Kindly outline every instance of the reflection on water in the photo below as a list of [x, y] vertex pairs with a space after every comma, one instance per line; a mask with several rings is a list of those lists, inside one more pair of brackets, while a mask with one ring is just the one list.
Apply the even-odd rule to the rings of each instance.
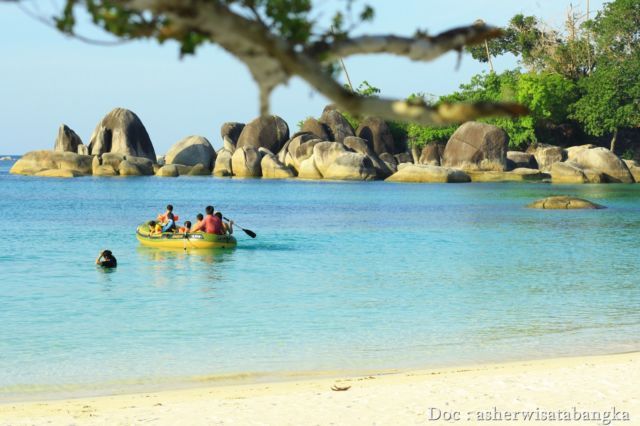
[[195, 275], [204, 285], [203, 290], [212, 288], [213, 283], [222, 279], [225, 269], [225, 262], [233, 262], [235, 248], [197, 249], [155, 248], [139, 246], [136, 248], [137, 260], [146, 269], [153, 285], [159, 287], [187, 285], [193, 283]]

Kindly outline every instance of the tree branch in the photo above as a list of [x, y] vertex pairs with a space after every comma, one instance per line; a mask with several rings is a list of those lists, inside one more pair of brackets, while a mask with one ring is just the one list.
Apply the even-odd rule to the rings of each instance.
[[407, 56], [413, 59], [427, 61], [453, 49], [459, 50], [466, 44], [478, 42], [500, 34], [498, 29], [481, 25], [459, 28], [441, 34], [433, 38], [418, 34], [415, 39], [396, 37], [362, 37], [350, 40], [338, 41], [332, 45], [316, 44], [314, 48], [298, 52], [285, 40], [273, 34], [260, 22], [246, 18], [235, 13], [221, 1], [203, 0], [114, 0], [119, 4], [137, 12], [150, 12], [167, 17], [177, 29], [195, 29], [232, 54], [247, 65], [260, 91], [260, 112], [263, 116], [269, 113], [269, 97], [273, 89], [295, 75], [300, 77], [344, 110], [361, 115], [375, 115], [391, 120], [411, 121], [422, 124], [441, 124], [466, 121], [483, 116], [500, 114], [521, 115], [527, 111], [523, 108], [515, 105], [495, 104], [479, 104], [443, 105], [432, 107], [422, 103], [361, 97], [346, 90], [325, 71], [318, 59], [319, 55], [339, 56], [360, 53], [392, 53]]
[[499, 36], [503, 33], [500, 29], [482, 24], [475, 24], [470, 26], [456, 28], [445, 32], [433, 37], [418, 33], [414, 38], [400, 37], [391, 35], [369, 36], [364, 36], [343, 40], [338, 40], [331, 44], [321, 42], [313, 45], [307, 52], [311, 56], [328, 60], [359, 54], [373, 54], [388, 53], [407, 57], [415, 61], [430, 61], [452, 50], [461, 50], [464, 46], [479, 43]]

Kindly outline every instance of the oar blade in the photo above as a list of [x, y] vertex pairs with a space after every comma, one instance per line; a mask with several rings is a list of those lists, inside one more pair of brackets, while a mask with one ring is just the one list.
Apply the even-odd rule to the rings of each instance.
[[256, 233], [248, 229], [246, 229], [242, 228], [242, 229], [246, 234], [252, 238], [256, 238]]

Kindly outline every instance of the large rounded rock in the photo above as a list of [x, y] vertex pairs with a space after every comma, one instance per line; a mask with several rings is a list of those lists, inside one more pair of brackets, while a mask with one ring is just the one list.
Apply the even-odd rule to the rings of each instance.
[[413, 155], [409, 152], [404, 152], [394, 155], [395, 160], [398, 164], [409, 163], [413, 164]]
[[71, 178], [76, 177], [81, 175], [76, 172], [71, 170], [61, 169], [50, 169], [48, 170], [44, 170], [39, 172], [35, 174], [35, 176], [42, 177], [65, 178]]
[[213, 175], [222, 177], [227, 176], [233, 176], [232, 163], [232, 159], [233, 153], [226, 149], [222, 149], [218, 151], [213, 172]]
[[519, 151], [507, 151], [507, 160], [510, 166], [509, 169], [524, 168], [537, 169], [538, 165], [533, 154]]
[[354, 130], [350, 124], [340, 112], [334, 109], [325, 108], [319, 122], [324, 124], [328, 134], [328, 140], [342, 143], [345, 137], [350, 136], [355, 136]]
[[179, 173], [177, 165], [171, 164], [163, 166], [161, 168], [157, 170], [156, 175], [156, 176], [163, 177], [178, 177]]
[[223, 139], [223, 148], [228, 151], [232, 153], [235, 152], [236, 147], [236, 143], [231, 140], [228, 136], [224, 136]]
[[596, 148], [596, 145], [590, 144], [585, 144], [587, 145], [573, 146], [569, 147], [565, 149], [566, 157], [567, 161], [575, 161], [576, 158], [579, 153], [585, 150], [589, 149]]
[[230, 143], [232, 143], [234, 147], [237, 143], [241, 133], [245, 126], [245, 123], [231, 122], [225, 122], [221, 127], [221, 138], [223, 139], [228, 138]]
[[314, 146], [324, 141], [317, 139], [312, 139], [301, 142], [296, 148], [293, 142], [290, 147], [290, 151], [292, 154], [293, 163], [295, 168], [299, 169], [300, 164], [305, 160], [309, 158], [313, 155]]
[[354, 151], [362, 154], [369, 155], [373, 153], [372, 144], [371, 142], [365, 139], [359, 137], [353, 136], [349, 136], [344, 139], [344, 145]]
[[567, 158], [566, 153], [563, 148], [557, 146], [539, 143], [528, 147], [527, 153], [533, 154], [540, 170], [543, 171], [550, 171], [552, 164], [563, 161]]
[[325, 124], [322, 123], [314, 118], [310, 117], [303, 122], [301, 128], [301, 132], [309, 133], [315, 136], [314, 138], [317, 138], [323, 140], [330, 140], [329, 131]]
[[528, 208], [545, 209], [601, 209], [606, 207], [589, 201], [575, 197], [567, 196], [553, 196], [538, 200], [537, 200], [527, 206]]
[[116, 108], [107, 114], [96, 127], [90, 139], [89, 150], [92, 155], [100, 155], [104, 153], [111, 152], [134, 156], [147, 158], [153, 162], [156, 162], [156, 154], [146, 129], [137, 115], [129, 110], [121, 108]]
[[142, 176], [143, 174], [139, 167], [135, 164], [126, 160], [125, 160], [120, 163], [119, 167], [118, 172], [120, 176]]
[[273, 115], [271, 116], [259, 117], [247, 124], [243, 129], [236, 145], [237, 148], [248, 147], [257, 149], [261, 147], [265, 148], [272, 152], [279, 152], [283, 145], [289, 138], [289, 129], [287, 123], [280, 117]]
[[374, 152], [379, 155], [385, 152], [387, 152], [395, 155], [405, 151], [406, 147], [397, 145], [394, 139], [388, 124], [382, 118], [376, 117], [366, 117], [360, 124], [356, 132], [357, 136], [369, 141]]
[[329, 135], [330, 131], [325, 124], [319, 121], [312, 117], [308, 117], [302, 124], [302, 127], [300, 127], [300, 132], [307, 133], [314, 135], [316, 139], [321, 139], [324, 141], [330, 140], [331, 136]]
[[[98, 164], [94, 165], [92, 172], [93, 176], [118, 176], [118, 173], [112, 166], [108, 165], [102, 165]], [[99, 157], [95, 157], [93, 158], [97, 158]]]
[[524, 168], [519, 168], [512, 171], [469, 171], [467, 172], [470, 177], [472, 182], [521, 182], [540, 181], [549, 177], [549, 175], [536, 169]]
[[322, 179], [322, 176], [315, 165], [313, 156], [301, 161], [298, 171], [298, 178], [302, 179], [306, 179], [313, 180]]
[[383, 160], [381, 160], [377, 154], [372, 150], [370, 142], [362, 138], [349, 136], [344, 139], [344, 145], [355, 152], [365, 155], [370, 159], [376, 171], [378, 179], [384, 179], [392, 174], [392, 171]]
[[92, 157], [69, 152], [62, 152], [46, 151], [32, 151], [27, 153], [18, 160], [10, 169], [10, 173], [15, 174], [33, 175], [45, 170], [59, 169], [72, 171], [77, 175], [90, 175], [92, 172]]
[[94, 156], [94, 163], [97, 158], [99, 160], [99, 164], [111, 166], [113, 169], [117, 171], [121, 162], [125, 160], [126, 155], [119, 153], [105, 153], [100, 156]]
[[550, 172], [552, 179], [552, 183], [561, 184], [580, 184], [587, 183], [588, 181], [582, 169], [575, 163], [567, 161], [569, 162], [557, 162], [552, 164]]
[[444, 167], [429, 165], [406, 163], [399, 167], [397, 172], [390, 176], [386, 181], [393, 182], [426, 183], [459, 183], [470, 182], [470, 178], [464, 171]]
[[625, 163], [618, 157], [608, 149], [600, 147], [590, 149], [586, 149], [578, 152], [573, 160], [584, 169], [591, 169], [603, 174], [608, 182], [617, 183], [634, 183], [634, 179]]
[[311, 141], [320, 141], [315, 135], [308, 133], [304, 133], [296, 136], [286, 143], [278, 154], [278, 160], [286, 166], [292, 167], [296, 170], [298, 170], [301, 161], [309, 157], [312, 153], [312, 148], [306, 157], [298, 157], [297, 151], [300, 146], [306, 142]]
[[324, 179], [341, 180], [373, 180], [377, 178], [378, 174], [369, 157], [360, 153], [350, 152], [345, 152], [337, 157], [334, 162], [329, 165], [322, 173]]
[[208, 140], [201, 136], [189, 136], [174, 144], [165, 155], [165, 164], [178, 164], [190, 166], [194, 166], [197, 164], [202, 164], [210, 170], [215, 163], [216, 155], [215, 151]]
[[359, 153], [348, 151], [344, 144], [337, 142], [319, 142], [313, 148], [313, 157], [315, 166], [324, 179], [345, 180], [372, 180], [376, 178], [377, 172], [373, 165], [370, 158], [365, 155]]
[[476, 122], [467, 122], [456, 130], [447, 143], [442, 157], [442, 166], [458, 168], [465, 170], [506, 171], [506, 156], [508, 145], [508, 135], [501, 129], [495, 126]]
[[348, 152], [344, 144], [337, 142], [325, 142], [327, 141], [318, 143], [313, 146], [313, 156], [315, 165], [319, 172], [324, 176], [325, 172], [330, 165], [335, 162], [338, 157], [339, 156]]
[[191, 169], [188, 174], [190, 176], [206, 176], [211, 175], [211, 168], [208, 167], [203, 164], [195, 164]]
[[239, 177], [261, 177], [261, 156], [259, 152], [256, 148], [245, 146], [238, 147], [232, 156], [232, 168], [234, 176]]
[[[145, 175], [149, 176], [154, 174], [154, 166], [153, 168], [154, 163], [150, 160], [148, 158], [132, 156], [126, 155], [125, 159], [129, 164], [135, 166], [139, 171], [141, 175]], [[118, 168], [119, 172], [122, 167], [122, 162]], [[122, 172], [119, 173], [122, 175]]]
[[54, 149], [55, 152], [66, 152], [79, 153], [79, 147], [83, 145], [80, 137], [70, 128], [66, 124], [62, 124], [59, 128], [57, 137], [55, 142]]
[[274, 154], [269, 152], [265, 152], [263, 158], [262, 156], [261, 165], [262, 177], [269, 179], [283, 179], [295, 177], [293, 171], [288, 167], [281, 163], [278, 159]]
[[640, 183], [640, 165], [637, 161], [633, 160], [623, 160], [627, 166], [634, 179], [636, 183]]
[[[441, 164], [441, 157], [444, 151], [444, 145], [435, 143], [430, 143], [423, 147], [418, 158], [417, 164], [440, 166]], [[414, 156], [412, 151], [412, 157]]]

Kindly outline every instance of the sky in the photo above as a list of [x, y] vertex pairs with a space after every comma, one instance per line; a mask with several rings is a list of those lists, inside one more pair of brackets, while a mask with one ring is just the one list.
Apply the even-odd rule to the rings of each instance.
[[[13, 3], [0, 2], [0, 27], [5, 34], [0, 40], [0, 154], [19, 154], [38, 149], [52, 149], [60, 124], [67, 124], [88, 144], [91, 133], [103, 116], [115, 107], [129, 108], [141, 118], [159, 155], [164, 153], [175, 143], [189, 135], [203, 135], [217, 148], [221, 147], [220, 126], [227, 121], [248, 122], [258, 115], [258, 94], [256, 86], [245, 66], [218, 46], [210, 45], [200, 49], [195, 55], [179, 59], [177, 43], [169, 42], [161, 45], [154, 41], [138, 41], [107, 47], [90, 44], [62, 35], [52, 28], [28, 16]], [[586, 10], [585, 0], [395, 0], [368, 0], [377, 12], [374, 22], [360, 27], [355, 34], [383, 34], [412, 35], [417, 28], [434, 34], [456, 26], [468, 25], [481, 18], [490, 25], [503, 26], [517, 13], [536, 15], [552, 26], [561, 28], [569, 6]], [[346, 58], [345, 64], [355, 86], [364, 80], [381, 89], [381, 96], [402, 98], [417, 92], [441, 95], [453, 91], [475, 74], [487, 70], [487, 65], [476, 62], [468, 55], [464, 55], [460, 69], [456, 71], [457, 54], [451, 53], [431, 62], [416, 62], [389, 55], [364, 55]], [[294, 77], [287, 85], [277, 89], [271, 96], [271, 112], [285, 118], [292, 133], [297, 131], [297, 123], [309, 116], [319, 117], [328, 101], [300, 79]], [[30, 8], [49, 15], [60, 0], [29, 0]], [[320, 6], [317, 18], [326, 21], [339, 0], [315, 1]], [[497, 72], [517, 66], [514, 57], [494, 58], [494, 65]], [[88, 25], [82, 25], [77, 32], [96, 39], [108, 39], [107, 35]], [[591, 0], [592, 11], [602, 8], [603, 0]]]

